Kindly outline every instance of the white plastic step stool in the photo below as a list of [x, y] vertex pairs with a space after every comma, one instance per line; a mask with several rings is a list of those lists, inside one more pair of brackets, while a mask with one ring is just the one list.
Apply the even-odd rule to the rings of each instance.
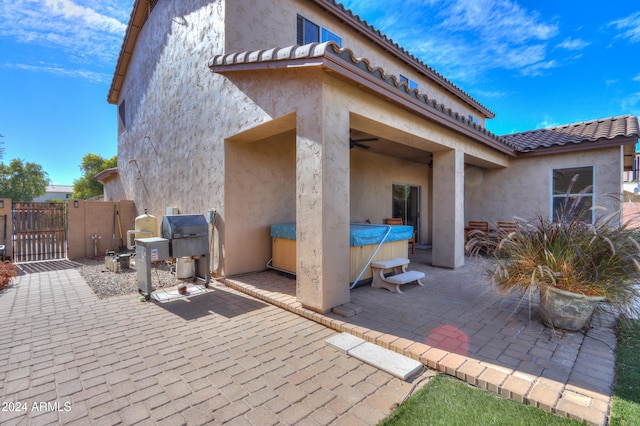
[[[373, 278], [371, 286], [374, 288], [384, 288], [392, 292], [402, 294], [400, 286], [408, 283], [415, 282], [421, 286], [425, 286], [420, 280], [425, 277], [425, 273], [418, 271], [406, 271], [406, 267], [411, 261], [405, 258], [394, 258], [396, 259], [372, 262], [371, 265]], [[385, 271], [392, 270], [395, 274], [385, 278]]]

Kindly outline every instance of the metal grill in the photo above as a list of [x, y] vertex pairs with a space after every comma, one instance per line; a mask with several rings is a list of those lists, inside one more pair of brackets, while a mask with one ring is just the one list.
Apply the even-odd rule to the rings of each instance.
[[[169, 249], [171, 257], [177, 259], [183, 257], [192, 257], [196, 260], [198, 268], [205, 277], [205, 286], [208, 287], [210, 279], [210, 269], [209, 234], [208, 223], [203, 215], [197, 215], [185, 214], [183, 215], [168, 215], [163, 217], [161, 227], [161, 233], [162, 237], [169, 240]], [[201, 266], [200, 261], [204, 260], [204, 271]]]

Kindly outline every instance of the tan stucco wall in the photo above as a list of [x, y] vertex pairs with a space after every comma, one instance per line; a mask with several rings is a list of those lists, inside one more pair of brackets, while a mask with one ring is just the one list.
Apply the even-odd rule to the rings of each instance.
[[227, 186], [225, 207], [233, 215], [225, 214], [225, 231], [231, 237], [226, 240], [225, 249], [230, 255], [226, 260], [226, 270], [244, 272], [262, 270], [271, 256], [270, 225], [276, 223], [291, 223], [296, 221], [295, 198], [296, 194], [295, 177], [295, 133], [292, 131], [250, 143], [226, 142], [226, 182]]
[[514, 216], [526, 221], [531, 219], [538, 213], [549, 217], [551, 202], [551, 169], [595, 165], [596, 193], [596, 205], [607, 207], [611, 211], [617, 208], [608, 195], [621, 195], [622, 154], [620, 146], [605, 149], [585, 151], [577, 153], [551, 155], [516, 159], [512, 161], [510, 167], [502, 169], [483, 169], [468, 165], [465, 172], [465, 224], [470, 220], [487, 220], [492, 223], [501, 220], [513, 220]]
[[225, 13], [227, 20], [225, 46], [225, 53], [239, 52], [290, 46], [296, 44], [296, 23], [298, 14], [341, 37], [343, 47], [348, 48], [354, 52], [355, 56], [367, 59], [372, 66], [384, 69], [385, 73], [399, 77], [400, 73], [419, 84], [418, 92], [422, 93], [464, 116], [471, 115], [478, 119], [479, 124], [484, 126], [485, 122], [484, 117], [478, 112], [449, 92], [444, 90], [416, 72], [406, 64], [387, 52], [372, 48], [371, 41], [347, 27], [343, 23], [306, 1], [265, 0], [257, 2], [240, 1], [226, 2]]
[[[463, 260], [461, 247], [463, 204], [465, 191], [467, 215], [500, 219], [507, 211], [511, 215], [540, 200], [519, 193], [542, 185], [539, 169], [552, 163], [545, 159], [514, 160], [460, 134], [373, 94], [317, 67], [228, 72], [224, 75], [208, 72], [207, 59], [226, 51], [249, 50], [290, 45], [295, 42], [295, 13], [302, 9], [309, 18], [328, 19], [302, 2], [297, 7], [276, 7], [290, 2], [210, 2], [203, 0], [189, 0], [182, 2], [158, 2], [140, 34], [121, 94], [126, 106], [126, 127], [118, 139], [118, 172], [123, 184], [124, 198], [135, 200], [137, 209], [161, 217], [169, 206], [178, 208], [181, 213], [203, 213], [213, 207], [220, 214], [214, 230], [213, 272], [229, 276], [262, 269], [270, 256], [269, 226], [278, 222], [297, 221], [297, 296], [304, 305], [321, 312], [348, 301], [348, 223], [368, 219], [378, 223], [391, 212], [391, 183], [404, 183], [422, 186], [422, 241], [439, 245], [442, 266], [457, 267]], [[433, 155], [436, 179], [424, 158], [416, 162], [349, 150], [350, 126]], [[558, 156], [564, 166], [596, 161], [593, 151], [588, 157]], [[366, 46], [364, 40], [355, 34], [342, 37], [345, 44]], [[467, 169], [466, 188], [464, 192], [464, 163], [485, 165], [494, 169]], [[513, 201], [506, 201], [504, 182], [514, 184]], [[481, 171], [481, 185], [473, 186], [468, 177], [474, 175], [472, 170]], [[602, 160], [602, 166], [621, 169], [609, 154]], [[614, 181], [606, 172], [597, 182]], [[226, 37], [220, 23], [228, 17]], [[387, 54], [371, 53], [384, 63]], [[271, 6], [278, 14], [264, 11]], [[548, 185], [544, 192], [548, 205]], [[447, 226], [439, 226], [431, 216]]]
[[126, 199], [126, 195], [122, 180], [116, 175], [106, 180], [103, 184], [103, 201], [118, 201]]
[[[92, 201], [78, 200], [68, 200], [67, 204], [68, 224], [68, 258], [72, 259], [85, 258], [91, 258], [95, 253], [94, 239], [92, 237], [95, 233], [98, 237], [98, 255], [104, 255], [107, 250], [118, 250], [122, 245], [126, 245], [126, 231], [134, 228], [134, 222], [136, 215], [134, 201], [126, 200], [115, 202]], [[114, 208], [120, 217], [120, 225], [118, 227], [117, 216], [114, 223]], [[120, 237], [120, 230], [122, 230], [122, 243]]]

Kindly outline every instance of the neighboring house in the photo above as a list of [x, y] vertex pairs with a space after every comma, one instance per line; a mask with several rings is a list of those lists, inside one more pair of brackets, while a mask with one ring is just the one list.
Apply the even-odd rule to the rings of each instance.
[[73, 186], [59, 185], [52, 185], [50, 186], [46, 186], [46, 192], [44, 196], [34, 198], [32, 202], [48, 202], [52, 200], [60, 200], [64, 201], [72, 197], [73, 191]]
[[121, 200], [126, 199], [126, 197], [122, 183], [118, 177], [117, 168], [108, 168], [95, 175], [95, 179], [103, 185], [104, 190], [103, 195], [99, 197], [105, 201]]
[[384, 218], [401, 213], [418, 229], [418, 242], [433, 245], [433, 265], [454, 268], [464, 265], [464, 227], [467, 219], [507, 220], [515, 216], [526, 218], [536, 212], [551, 215], [556, 198], [576, 171], [581, 174], [580, 184], [593, 183], [592, 200], [609, 193], [622, 192], [623, 153], [631, 155], [639, 134], [637, 118], [628, 116], [500, 137], [486, 130], [485, 121], [494, 117], [493, 112], [333, 0], [279, 1], [221, 0], [135, 1], [107, 100], [118, 107], [118, 177], [123, 191], [105, 197], [134, 199], [137, 209], [161, 217], [168, 207], [177, 207], [181, 213], [203, 213], [213, 207], [218, 213], [212, 259], [215, 273], [228, 276], [264, 269], [271, 255], [270, 226], [275, 223], [296, 222], [297, 300], [307, 307], [322, 313], [349, 301], [349, 223], [358, 222], [382, 223]]

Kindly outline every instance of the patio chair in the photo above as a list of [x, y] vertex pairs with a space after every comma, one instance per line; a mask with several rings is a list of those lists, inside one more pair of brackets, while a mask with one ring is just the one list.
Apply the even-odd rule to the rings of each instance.
[[[386, 218], [384, 222], [385, 224], [390, 225], [403, 225], [403, 219], [401, 218]], [[417, 236], [417, 232], [414, 227], [414, 230], [413, 237], [408, 240], [409, 245], [411, 245], [411, 253], [415, 255], [415, 247]]]
[[[467, 247], [470, 240], [475, 237], [479, 237], [481, 238], [489, 236], [489, 223], [486, 221], [471, 221], [470, 219], [468, 227], [466, 227], [464, 231], [465, 242], [465, 250], [469, 252], [471, 248]], [[477, 243], [473, 246], [477, 247], [479, 245]], [[483, 247], [487, 251], [489, 247]]]
[[497, 233], [498, 242], [499, 241], [507, 237], [512, 232], [518, 231], [519, 227], [519, 223], [515, 221], [496, 221]]

